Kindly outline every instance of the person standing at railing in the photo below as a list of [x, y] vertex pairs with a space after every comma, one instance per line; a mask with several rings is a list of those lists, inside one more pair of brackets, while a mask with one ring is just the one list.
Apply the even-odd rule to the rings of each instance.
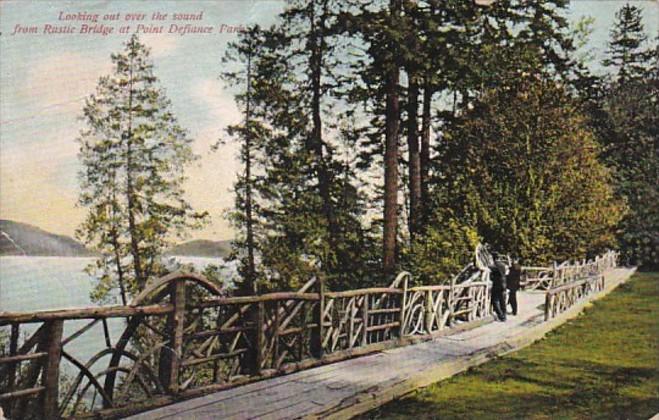
[[520, 287], [522, 268], [519, 262], [515, 261], [512, 265], [507, 276], [506, 281], [506, 285], [509, 292], [508, 295], [508, 303], [512, 309], [512, 315], [516, 317], [518, 310], [518, 304], [516, 294]]
[[502, 262], [498, 260], [497, 255], [493, 253], [494, 264], [490, 268], [490, 279], [492, 282], [492, 306], [497, 317], [501, 322], [506, 321], [506, 300], [505, 296], [506, 288], [506, 266]]

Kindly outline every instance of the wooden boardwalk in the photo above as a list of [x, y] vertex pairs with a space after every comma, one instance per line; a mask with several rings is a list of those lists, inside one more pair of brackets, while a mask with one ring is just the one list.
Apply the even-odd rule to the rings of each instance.
[[242, 386], [174, 404], [131, 417], [133, 419], [240, 419], [347, 418], [366, 411], [418, 388], [448, 377], [498, 356], [523, 347], [542, 337], [545, 333], [575, 316], [591, 301], [605, 295], [631, 276], [633, 269], [616, 268], [605, 272], [606, 285], [604, 290], [579, 303], [551, 320], [544, 321], [544, 292], [523, 292], [519, 294], [520, 312], [516, 317], [510, 316], [506, 322], [490, 322], [472, 329], [421, 343], [384, 351]]

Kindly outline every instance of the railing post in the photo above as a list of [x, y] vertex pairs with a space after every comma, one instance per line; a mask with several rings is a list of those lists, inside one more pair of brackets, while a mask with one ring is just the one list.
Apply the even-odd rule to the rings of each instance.
[[324, 335], [323, 315], [325, 311], [325, 291], [324, 278], [321, 274], [317, 279], [316, 286], [318, 290], [319, 301], [315, 308], [313, 316], [314, 322], [317, 326], [312, 332], [311, 339], [311, 352], [314, 357], [318, 358], [322, 358], [324, 353], [322, 344]]
[[58, 404], [59, 367], [62, 353], [62, 348], [61, 344], [63, 331], [63, 320], [48, 321], [42, 344], [47, 353], [47, 357], [44, 363], [41, 382], [44, 387], [41, 404], [41, 409], [44, 419], [59, 419]]
[[[280, 307], [281, 301], [277, 300], [273, 302], [274, 306], [274, 318], [273, 322], [270, 327], [272, 340], [273, 340], [272, 346], [272, 364], [271, 368], [278, 369], [279, 367], [277, 364], [279, 357], [279, 334], [281, 322], [280, 317]], [[298, 345], [297, 349], [298, 355], [298, 360], [302, 360], [302, 354], [303, 338], [298, 338]]]
[[[433, 321], [436, 315], [433, 310], [432, 294], [432, 290], [426, 290], [425, 294], [424, 309], [424, 322], [426, 330], [428, 334], [432, 333], [433, 328]], [[441, 290], [439, 293], [441, 294]]]
[[[20, 328], [18, 323], [12, 323], [11, 328], [9, 348], [9, 356], [16, 356], [18, 351], [19, 329]], [[8, 367], [7, 374], [7, 389], [10, 391], [14, 389], [15, 382], [16, 378], [16, 373], [17, 363], [13, 362], [10, 362]], [[7, 418], [11, 418], [11, 409], [13, 404], [9, 403], [6, 407], [7, 409], [4, 414]]]
[[405, 332], [404, 330], [406, 326], [406, 313], [408, 286], [408, 282], [409, 276], [406, 275], [403, 281], [403, 291], [401, 299], [401, 304], [399, 316], [399, 322], [398, 337], [401, 338], [403, 337]]
[[173, 308], [173, 312], [168, 315], [167, 324], [167, 330], [171, 344], [168, 347], [164, 347], [161, 353], [159, 374], [161, 381], [167, 392], [175, 394], [179, 391], [178, 377], [183, 348], [183, 334], [185, 318], [186, 294], [185, 282], [182, 278], [171, 283], [170, 288], [170, 297]]
[[364, 346], [368, 345], [368, 333], [367, 328], [368, 330], [369, 310], [369, 300], [370, 294], [364, 295], [364, 300], [362, 310], [362, 327], [363, 333], [362, 338], [361, 345]]
[[455, 309], [454, 306], [455, 306], [454, 302], [455, 286], [455, 277], [452, 277], [451, 280], [450, 284], [449, 297], [448, 295], [449, 301], [449, 315], [447, 319], [447, 325], [448, 327], [452, 326]]
[[257, 305], [257, 311], [256, 318], [257, 322], [256, 327], [256, 348], [255, 369], [254, 373], [260, 376], [264, 360], [265, 344], [265, 302], [261, 301]]
[[546, 294], [545, 302], [544, 315], [544, 319], [545, 321], [549, 320], [550, 314], [550, 308], [552, 300], [550, 291], [549, 293], [548, 291]]

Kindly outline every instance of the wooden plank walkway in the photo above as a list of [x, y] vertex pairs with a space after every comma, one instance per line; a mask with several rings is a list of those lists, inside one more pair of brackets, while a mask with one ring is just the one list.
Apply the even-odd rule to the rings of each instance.
[[606, 285], [603, 291], [576, 305], [560, 315], [545, 323], [543, 314], [545, 293], [539, 292], [519, 292], [520, 313], [515, 317], [510, 316], [506, 322], [493, 322], [465, 331], [413, 345], [401, 347], [250, 384], [174, 404], [129, 417], [133, 419], [262, 419], [317, 418], [348, 418], [371, 409], [420, 387], [428, 385], [496, 357], [523, 347], [542, 337], [545, 333], [577, 315], [591, 301], [605, 295], [633, 274], [633, 269], [616, 268], [605, 273]]

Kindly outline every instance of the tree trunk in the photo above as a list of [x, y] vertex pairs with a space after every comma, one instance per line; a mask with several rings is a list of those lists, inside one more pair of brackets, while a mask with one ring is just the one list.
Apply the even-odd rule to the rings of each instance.
[[121, 256], [120, 247], [117, 230], [114, 225], [110, 233], [112, 245], [114, 251], [115, 257], [116, 267], [118, 278], [118, 282], [120, 290], [120, 296], [122, 301], [122, 305], [126, 306], [128, 302], [125, 284], [123, 269], [121, 262]]
[[250, 47], [247, 59], [247, 78], [245, 120], [245, 142], [244, 146], [245, 172], [245, 209], [248, 262], [246, 281], [244, 287], [246, 294], [256, 294], [257, 290], [255, 278], [255, 268], [253, 222], [251, 181], [251, 130], [250, 126], [251, 120], [250, 106], [251, 98], [251, 63], [252, 51]]
[[[110, 232], [110, 236], [111, 244], [115, 258], [115, 262], [117, 273], [121, 299], [124, 306], [128, 304], [124, 275], [121, 259], [121, 249], [119, 239], [119, 234], [117, 225], [115, 224], [116, 216], [115, 208], [116, 200], [116, 189], [113, 188], [111, 205], [109, 211], [109, 217], [112, 225]], [[111, 180], [112, 186], [116, 185], [116, 174], [114, 171]]]
[[126, 138], [126, 192], [130, 239], [136, 283], [140, 289], [145, 285], [146, 281], [141, 264], [141, 257], [139, 247], [139, 240], [137, 231], [135, 213], [136, 213], [135, 202], [135, 196], [133, 180], [132, 147], [132, 122], [133, 76], [133, 62], [131, 57], [129, 68], [129, 80], [128, 87], [129, 91], [128, 104], [128, 124]]
[[[311, 26], [310, 35], [311, 55], [310, 60], [312, 95], [312, 147], [316, 162], [317, 169], [319, 190], [322, 202], [324, 216], [327, 224], [328, 242], [332, 251], [335, 247], [336, 229], [336, 223], [334, 219], [334, 209], [331, 201], [330, 176], [324, 155], [322, 132], [321, 107], [322, 86], [321, 85], [325, 23], [327, 11], [327, 0], [323, 4], [323, 10], [316, 23], [315, 4], [311, 3]], [[331, 271], [331, 266], [323, 268]], [[327, 260], [326, 265], [331, 263]]]
[[418, 108], [418, 98], [419, 90], [417, 77], [413, 72], [409, 72], [409, 80], [407, 110], [407, 130], [408, 152], [409, 187], [410, 195], [410, 210], [409, 225], [410, 239], [413, 240], [419, 230], [421, 213], [421, 175], [417, 118]]
[[[399, 99], [397, 90], [399, 81], [399, 70], [394, 53], [391, 61], [388, 65], [385, 89], [386, 95], [385, 126], [385, 138], [384, 175], [385, 179], [384, 204], [383, 260], [383, 266], [385, 274], [393, 274], [396, 262], [397, 219], [398, 193], [398, 141], [399, 119]], [[392, 26], [396, 24], [400, 8], [400, 0], [390, 0], [390, 12], [392, 16]], [[392, 41], [392, 48], [395, 48]]]
[[427, 216], [429, 199], [430, 147], [431, 115], [431, 107], [433, 92], [427, 75], [424, 82], [423, 97], [422, 126], [421, 141], [420, 163], [421, 203], [422, 220]]

